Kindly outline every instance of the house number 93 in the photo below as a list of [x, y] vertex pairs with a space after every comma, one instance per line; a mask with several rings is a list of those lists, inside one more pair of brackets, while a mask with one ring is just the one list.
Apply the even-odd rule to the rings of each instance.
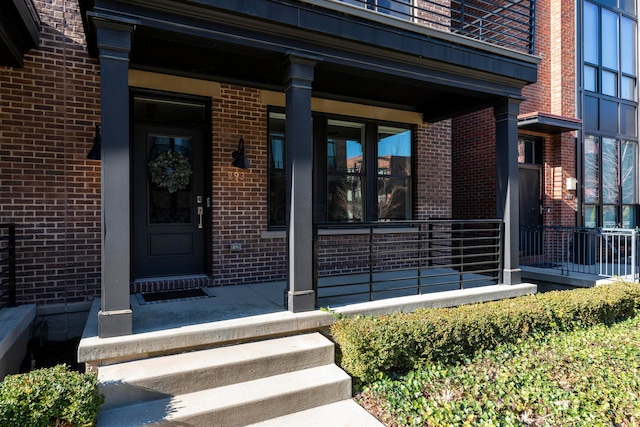
[[244, 172], [234, 171], [229, 171], [228, 174], [228, 180], [233, 181], [244, 181]]

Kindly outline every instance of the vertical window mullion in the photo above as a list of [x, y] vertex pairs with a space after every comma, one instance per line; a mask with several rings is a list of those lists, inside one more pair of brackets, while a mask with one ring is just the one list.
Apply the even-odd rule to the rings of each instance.
[[365, 191], [366, 221], [377, 221], [377, 166], [378, 160], [377, 137], [377, 125], [373, 123], [367, 123], [365, 134], [366, 153], [365, 168], [366, 166]]

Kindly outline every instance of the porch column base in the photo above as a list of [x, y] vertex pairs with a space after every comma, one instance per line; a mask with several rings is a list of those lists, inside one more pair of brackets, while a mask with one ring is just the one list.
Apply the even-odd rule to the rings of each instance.
[[288, 291], [288, 310], [294, 313], [300, 312], [311, 311], [315, 310], [315, 291], [311, 290], [307, 290], [303, 291]]
[[520, 284], [522, 283], [521, 270], [521, 269], [517, 268], [519, 269], [504, 269], [503, 272], [503, 284], [511, 285]]
[[132, 309], [123, 309], [125, 310], [101, 311], [98, 312], [98, 332], [100, 338], [107, 338], [132, 334]]

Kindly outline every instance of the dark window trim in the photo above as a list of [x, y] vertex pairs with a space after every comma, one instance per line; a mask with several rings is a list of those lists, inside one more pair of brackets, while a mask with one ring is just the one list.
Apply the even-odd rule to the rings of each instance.
[[[324, 222], [328, 221], [327, 200], [327, 146], [326, 142], [327, 132], [327, 125], [329, 120], [339, 120], [356, 122], [365, 124], [364, 154], [367, 164], [377, 165], [377, 150], [378, 126], [385, 126], [405, 128], [411, 131], [411, 173], [408, 177], [410, 184], [408, 200], [410, 204], [410, 217], [406, 220], [412, 220], [415, 214], [415, 202], [416, 156], [416, 125], [412, 124], [321, 112], [312, 112], [313, 122], [313, 150], [314, 156], [313, 163], [314, 167], [313, 182], [313, 209], [315, 222]], [[366, 167], [364, 179], [365, 217], [362, 221], [352, 221], [355, 227], [361, 222], [371, 221], [371, 217], [377, 222], [377, 192], [378, 168]], [[270, 203], [271, 205], [271, 173], [270, 164], [267, 166], [267, 200], [268, 208], [267, 229], [273, 231], [285, 229], [286, 225], [272, 225]], [[281, 107], [267, 107], [267, 119], [268, 123], [271, 112], [285, 114], [285, 109]], [[271, 156], [270, 128], [267, 122], [267, 150], [268, 160]], [[388, 221], [391, 225], [394, 221]]]

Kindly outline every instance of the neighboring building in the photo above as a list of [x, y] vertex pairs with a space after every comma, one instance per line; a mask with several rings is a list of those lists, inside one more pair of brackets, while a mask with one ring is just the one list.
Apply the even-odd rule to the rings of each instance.
[[[85, 316], [92, 299], [102, 295], [101, 336], [131, 333], [130, 292], [288, 280], [288, 309], [302, 311], [314, 309], [313, 224], [349, 221], [353, 226], [370, 221], [497, 218], [504, 220], [505, 246], [500, 280], [507, 284], [520, 283], [518, 224], [637, 225], [637, 16], [635, 3], [495, 0], [482, 3], [496, 14], [485, 13], [472, 1], [391, 1], [283, 0], [163, 2], [100, 0], [10, 0], [11, 6], [36, 5], [32, 29], [13, 40], [1, 39], [0, 102], [0, 222], [17, 224], [17, 302], [38, 304], [40, 315], [66, 314], [65, 321], [54, 331], [62, 338], [77, 335], [72, 315]], [[251, 169], [232, 168], [232, 153], [243, 148]], [[101, 161], [86, 158], [99, 134], [102, 142]], [[14, 20], [2, 19], [0, 34], [12, 33]]]

